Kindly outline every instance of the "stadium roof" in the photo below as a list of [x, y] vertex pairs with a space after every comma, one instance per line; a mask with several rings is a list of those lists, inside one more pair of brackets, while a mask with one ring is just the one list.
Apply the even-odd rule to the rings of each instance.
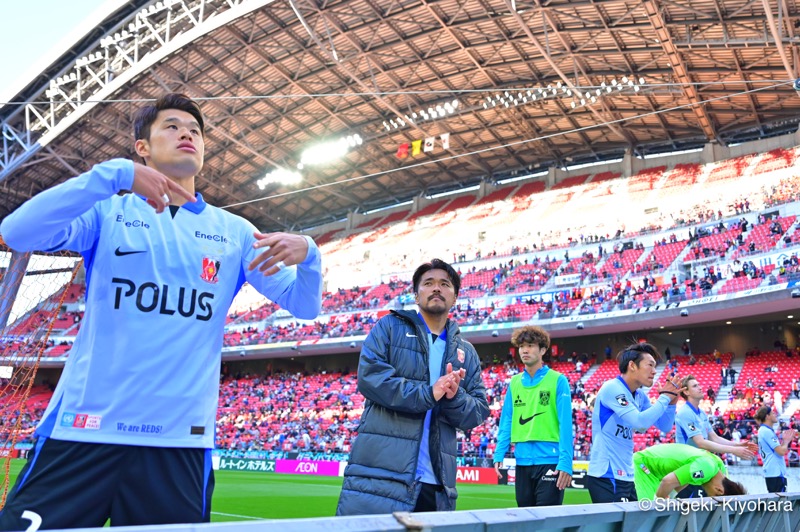
[[[171, 0], [155, 2], [125, 1], [19, 92], [13, 104], [0, 107], [4, 141], [0, 148], [0, 218], [31, 196], [109, 157], [133, 157], [130, 119], [142, 101], [172, 90], [202, 99], [207, 123], [206, 165], [197, 185], [210, 203], [231, 208], [265, 230], [299, 230], [342, 219], [349, 211], [365, 212], [431, 194], [529, 173], [537, 169], [619, 158], [627, 149], [638, 156], [698, 147], [710, 142], [726, 145], [797, 130], [800, 98], [791, 85], [797, 75], [800, 14], [795, 0], [762, 1], [730, 0], [554, 0], [550, 1], [476, 0]], [[302, 151], [317, 142], [358, 133], [365, 141], [336, 162], [320, 167], [304, 166], [301, 185], [256, 187], [256, 181], [277, 167], [296, 170]], [[403, 144], [434, 137], [433, 150], [400, 160], [395, 154]], [[449, 149], [445, 149], [441, 135], [449, 133]], [[437, 115], [423, 121], [421, 110]]]

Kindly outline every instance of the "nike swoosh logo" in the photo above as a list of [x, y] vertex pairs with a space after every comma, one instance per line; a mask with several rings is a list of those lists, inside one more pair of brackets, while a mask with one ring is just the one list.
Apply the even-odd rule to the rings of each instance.
[[406, 332], [406, 337], [412, 338], [416, 338], [418, 336], [416, 335], [411, 334], [407, 332]]
[[120, 247], [117, 247], [114, 253], [116, 256], [120, 257], [128, 255], [142, 253], [146, 252], [146, 250], [136, 251], [122, 251], [121, 252]]
[[520, 425], [524, 425], [531, 421], [532, 420], [537, 416], [542, 414], [545, 412], [539, 412], [535, 414], [528, 418], [524, 418], [520, 415], [519, 421]]

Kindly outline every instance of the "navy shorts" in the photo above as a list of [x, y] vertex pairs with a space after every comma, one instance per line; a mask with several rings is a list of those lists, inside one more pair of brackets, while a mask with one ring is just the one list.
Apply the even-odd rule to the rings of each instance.
[[636, 492], [634, 482], [625, 481], [607, 478], [600, 478], [586, 475], [586, 485], [589, 491], [592, 503], [632, 502], [638, 501]]
[[707, 496], [707, 495], [701, 486], [695, 485], [687, 485], [684, 489], [677, 493], [676, 498], [684, 499], [693, 498], [699, 498]]
[[101, 527], [109, 520], [112, 526], [126, 526], [209, 522], [214, 481], [210, 450], [190, 448], [162, 448], [74, 442], [40, 437], [9, 494], [6, 504], [0, 514], [0, 530], [25, 530], [34, 522], [41, 520], [38, 529], [55, 529]]
[[[784, 477], [766, 477], [765, 480], [768, 492], [771, 493], [785, 493], [787, 490], [787, 479]], [[782, 457], [779, 458], [783, 459]]]

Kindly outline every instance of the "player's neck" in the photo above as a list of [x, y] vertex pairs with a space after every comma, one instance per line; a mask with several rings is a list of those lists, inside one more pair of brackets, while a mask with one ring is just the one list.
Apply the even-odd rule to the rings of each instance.
[[699, 405], [700, 401], [701, 400], [690, 397], [687, 400], [689, 403], [697, 409], [699, 409]]
[[[195, 180], [194, 176], [183, 178], [175, 178], [167, 176], [174, 182], [182, 187], [188, 192], [193, 195], [195, 195]], [[182, 196], [174, 195], [170, 204], [176, 206], [181, 206], [188, 202]]]
[[534, 365], [530, 366], [525, 365], [525, 371], [532, 377], [534, 377], [537, 371], [540, 370], [543, 366], [543, 362], [540, 361], [540, 362]]
[[435, 334], [440, 335], [447, 325], [448, 313], [432, 315], [420, 309], [420, 314], [431, 332]]
[[[175, 176], [167, 169], [158, 168], [152, 161], [146, 159], [145, 163], [165, 175], [169, 179], [183, 188], [188, 192], [193, 195], [195, 194], [195, 175], [181, 175]], [[170, 204], [174, 206], [181, 206], [187, 202], [187, 200], [176, 194], [171, 194], [171, 199]]]
[[632, 375], [628, 374], [622, 374], [621, 377], [631, 391], [631, 392], [635, 392], [635, 391], [642, 386], [636, 381]]

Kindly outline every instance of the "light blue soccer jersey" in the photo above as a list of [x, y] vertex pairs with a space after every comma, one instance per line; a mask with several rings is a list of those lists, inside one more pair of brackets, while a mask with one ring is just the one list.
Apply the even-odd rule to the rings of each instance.
[[604, 383], [597, 394], [592, 415], [592, 443], [588, 475], [600, 478], [608, 478], [632, 482], [634, 478], [633, 461], [634, 442], [633, 438], [634, 432], [643, 432], [654, 425], [662, 431], [667, 433], [672, 427], [675, 416], [675, 405], [669, 405], [670, 397], [662, 394], [655, 403], [651, 403], [646, 393], [639, 389], [632, 393], [621, 376]]
[[700, 435], [707, 440], [711, 429], [707, 414], [687, 401], [685, 405], [678, 411], [675, 418], [676, 438], [676, 443], [686, 444], [697, 447], [692, 438], [697, 435]]
[[759, 451], [763, 464], [763, 469], [765, 478], [781, 477], [787, 477], [787, 469], [784, 457], [777, 454], [774, 449], [782, 444], [781, 443], [773, 428], [765, 424], [761, 424], [757, 432]]
[[173, 216], [169, 209], [159, 214], [136, 194], [116, 195], [121, 190], [130, 190], [133, 183], [133, 162], [119, 158], [95, 166], [91, 171], [37, 195], [1, 222], [0, 231], [11, 249], [53, 251], [66, 249], [81, 253], [86, 261], [86, 312], [57, 388], [36, 431], [37, 435], [72, 441], [164, 447], [213, 448], [224, 324], [231, 302], [244, 281], [298, 317], [312, 320], [320, 311], [322, 283], [320, 253], [310, 237], [308, 256], [303, 263], [265, 278], [259, 271], [249, 272], [246, 265], [264, 250], [253, 249], [255, 227], [241, 217], [206, 204], [198, 193], [197, 202], [184, 204]]

